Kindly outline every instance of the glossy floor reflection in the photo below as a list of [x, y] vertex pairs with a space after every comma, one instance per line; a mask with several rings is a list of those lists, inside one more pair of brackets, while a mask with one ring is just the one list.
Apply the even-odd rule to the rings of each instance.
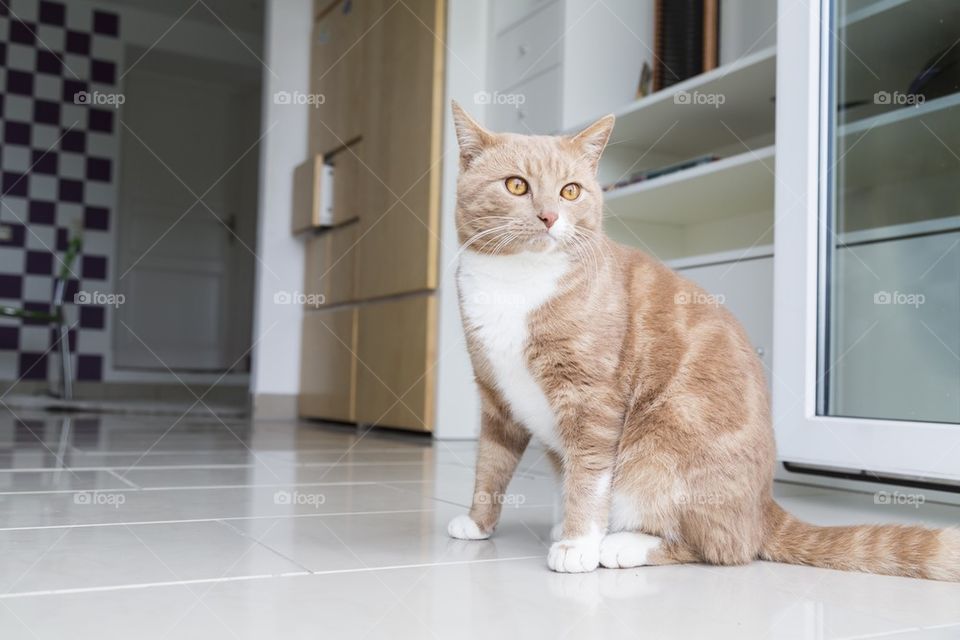
[[[466, 508], [472, 491], [473, 442], [441, 443], [374, 432], [365, 435], [322, 425], [247, 421], [198, 415], [175, 422], [165, 417], [0, 415], [0, 637], [7, 638], [575, 638], [960, 638], [960, 585], [863, 575], [764, 563], [732, 568], [684, 566], [599, 571], [584, 575], [554, 575], [545, 566], [547, 539], [554, 518], [555, 484], [541, 450], [529, 450], [510, 489], [510, 501], [494, 539], [469, 543], [446, 538], [445, 522]], [[780, 484], [776, 489], [783, 505], [803, 518], [822, 523], [921, 521], [942, 526], [960, 524], [960, 509], [941, 505], [875, 505], [872, 495]]]

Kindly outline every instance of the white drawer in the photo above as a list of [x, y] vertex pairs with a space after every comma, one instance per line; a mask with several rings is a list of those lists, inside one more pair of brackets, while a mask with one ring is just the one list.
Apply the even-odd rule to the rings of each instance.
[[500, 33], [542, 7], [543, 7], [557, 0], [502, 0], [493, 3], [493, 20], [496, 34]]
[[511, 87], [561, 62], [562, 58], [563, 41], [562, 36], [563, 2], [556, 2], [546, 9], [529, 18], [522, 23], [495, 38], [491, 59], [490, 86], [500, 90]]
[[488, 94], [489, 102], [487, 108], [488, 117], [487, 121], [494, 131], [528, 134], [542, 134], [555, 133], [561, 126], [562, 69], [559, 65], [552, 69], [529, 81], [516, 86], [508, 91]]

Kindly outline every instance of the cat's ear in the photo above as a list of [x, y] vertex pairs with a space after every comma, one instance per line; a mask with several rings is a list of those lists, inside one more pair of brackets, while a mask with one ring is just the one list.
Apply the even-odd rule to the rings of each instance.
[[494, 134], [486, 130], [464, 111], [458, 103], [454, 100], [451, 105], [460, 152], [460, 169], [465, 169], [483, 150], [487, 146], [493, 142]]
[[598, 166], [600, 157], [608, 141], [615, 123], [615, 117], [612, 113], [602, 117], [571, 138], [572, 142], [580, 149], [583, 156], [590, 164], [595, 172]]

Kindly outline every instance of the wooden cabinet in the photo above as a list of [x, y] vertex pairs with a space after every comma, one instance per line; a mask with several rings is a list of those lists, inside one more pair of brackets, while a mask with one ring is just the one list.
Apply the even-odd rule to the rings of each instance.
[[362, 305], [358, 311], [357, 377], [356, 390], [356, 419], [361, 423], [396, 426], [413, 430], [428, 431], [432, 428], [435, 350], [436, 297], [434, 293]]
[[301, 370], [301, 391], [299, 401], [300, 414], [308, 416], [321, 416], [328, 419], [343, 421], [355, 421], [355, 399], [356, 363], [354, 356], [357, 334], [356, 328], [357, 308], [347, 308], [306, 312], [304, 319]]
[[359, 225], [355, 223], [333, 228], [307, 238], [306, 243], [306, 260], [304, 290], [307, 309], [340, 304], [354, 300], [355, 289], [355, 264], [356, 254], [353, 250], [357, 238]]
[[311, 95], [322, 96], [322, 103], [316, 106], [310, 120], [310, 148], [312, 153], [326, 155], [359, 137], [363, 126], [364, 106], [368, 98], [363, 92], [365, 40], [364, 33], [367, 27], [369, 16], [373, 15], [375, 2], [348, 0], [321, 0], [315, 4], [317, 16], [312, 35], [311, 52]]
[[[324, 96], [321, 104], [310, 110], [310, 167], [298, 170], [295, 229], [310, 229], [305, 235], [306, 265], [301, 416], [343, 420], [431, 432], [433, 424], [436, 304], [433, 290], [437, 287], [442, 126], [445, 109], [443, 91], [445, 13], [443, 0], [408, 0], [400, 5], [386, 0], [319, 0], [317, 4], [312, 46], [311, 91]], [[329, 227], [317, 232], [311, 222], [309, 199], [329, 203]], [[332, 166], [331, 188], [325, 195], [318, 179]], [[312, 307], [323, 295], [323, 309]]]
[[368, 56], [365, 68], [371, 99], [363, 135], [367, 164], [372, 177], [364, 182], [362, 223], [364, 227], [364, 239], [358, 246], [358, 297], [371, 298], [436, 288], [439, 230], [440, 151], [444, 110], [443, 97], [443, 64], [444, 2], [437, 0], [419, 0], [387, 11], [365, 38]]

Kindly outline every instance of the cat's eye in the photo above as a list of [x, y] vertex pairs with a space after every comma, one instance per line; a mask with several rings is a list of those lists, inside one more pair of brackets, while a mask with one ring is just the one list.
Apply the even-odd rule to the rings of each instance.
[[508, 191], [513, 194], [518, 196], [526, 194], [529, 188], [528, 184], [524, 179], [514, 176], [506, 179], [505, 181], [505, 185]]
[[576, 200], [579, 196], [581, 192], [581, 186], [575, 183], [569, 183], [562, 188], [561, 192], [561, 196], [566, 200], [571, 201]]

